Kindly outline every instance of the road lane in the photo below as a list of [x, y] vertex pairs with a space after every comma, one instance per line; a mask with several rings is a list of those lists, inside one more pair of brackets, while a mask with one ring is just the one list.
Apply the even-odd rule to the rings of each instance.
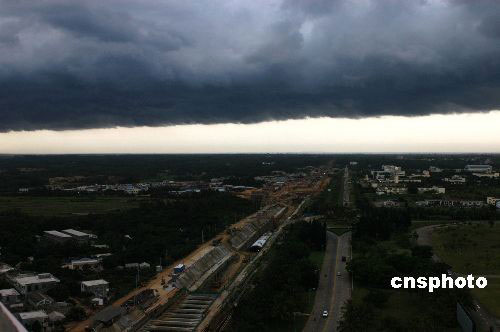
[[[339, 237], [330, 232], [327, 232], [327, 245], [323, 265], [321, 271], [319, 283], [312, 312], [303, 331], [305, 332], [336, 331], [337, 324], [341, 316], [341, 308], [343, 304], [351, 295], [351, 284], [350, 277], [346, 270], [346, 263], [341, 261], [342, 256], [349, 257], [350, 233], [346, 233]], [[322, 317], [323, 310], [330, 312], [327, 318]], [[341, 276], [336, 276], [339, 271]]]
[[[342, 256], [346, 257], [346, 259], [350, 259], [350, 238], [351, 234], [349, 231], [338, 238], [337, 257], [337, 261], [335, 275], [335, 281], [333, 295], [330, 301], [330, 314], [322, 331], [336, 331], [339, 322], [342, 317], [342, 313], [341, 309], [347, 300], [351, 298], [351, 279], [350, 275], [346, 269], [346, 262], [342, 262]], [[340, 275], [336, 274], [340, 273]]]
[[304, 332], [313, 332], [322, 331], [325, 325], [326, 321], [322, 316], [322, 312], [325, 310], [330, 310], [328, 306], [333, 293], [334, 286], [335, 264], [337, 253], [337, 236], [331, 232], [327, 232], [327, 244], [323, 264], [321, 269], [319, 281], [315, 296], [315, 300], [312, 312], [308, 320], [304, 329]]

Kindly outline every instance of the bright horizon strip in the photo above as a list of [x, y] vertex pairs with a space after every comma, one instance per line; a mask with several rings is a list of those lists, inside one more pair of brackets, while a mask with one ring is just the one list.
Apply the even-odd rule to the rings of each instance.
[[180, 125], [159, 127], [145, 127], [55, 131], [47, 130], [0, 133], [0, 154], [7, 154], [132, 153], [406, 153], [478, 153], [482, 152], [500, 153], [500, 110], [490, 112], [423, 116], [415, 117], [388, 116], [358, 119], [330, 118], [311, 118], [299, 120], [273, 121], [251, 124]]

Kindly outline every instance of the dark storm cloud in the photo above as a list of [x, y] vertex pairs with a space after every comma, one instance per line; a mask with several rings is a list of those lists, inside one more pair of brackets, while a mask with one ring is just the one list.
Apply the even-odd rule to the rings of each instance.
[[150, 0], [67, 1], [59, 0], [0, 0], [0, 130], [69, 129], [121, 126], [151, 126], [188, 123], [256, 122], [268, 120], [325, 116], [357, 118], [384, 115], [406, 115], [489, 110], [498, 108], [500, 103], [500, 3], [496, 1], [411, 1], [283, 0], [247, 2]]

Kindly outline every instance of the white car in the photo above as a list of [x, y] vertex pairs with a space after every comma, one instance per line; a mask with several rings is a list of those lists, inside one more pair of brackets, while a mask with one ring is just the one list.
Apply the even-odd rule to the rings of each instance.
[[322, 317], [326, 318], [327, 316], [328, 318], [328, 311], [326, 310], [324, 310], [322, 314]]
[[341, 276], [341, 272], [337, 272], [337, 276]]

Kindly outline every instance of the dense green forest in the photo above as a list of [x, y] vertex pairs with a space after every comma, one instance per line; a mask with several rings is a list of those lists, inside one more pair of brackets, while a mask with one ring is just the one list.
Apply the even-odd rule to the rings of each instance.
[[326, 244], [326, 229], [324, 224], [316, 222], [308, 223], [303, 221], [292, 225], [285, 229], [280, 244], [273, 247], [263, 268], [259, 273], [254, 282], [254, 287], [244, 297], [235, 309], [232, 322], [232, 331], [248, 332], [252, 331], [288, 331], [293, 330], [294, 312], [307, 312], [307, 292], [311, 289], [317, 287], [318, 279], [318, 269], [310, 259], [311, 251], [323, 251]]

